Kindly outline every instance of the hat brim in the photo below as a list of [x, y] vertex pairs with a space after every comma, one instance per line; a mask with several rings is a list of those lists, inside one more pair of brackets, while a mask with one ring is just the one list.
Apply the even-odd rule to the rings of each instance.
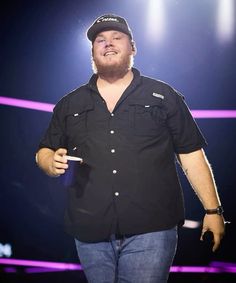
[[98, 24], [96, 24], [94, 25], [89, 28], [87, 32], [87, 36], [89, 40], [93, 42], [98, 34], [103, 31], [114, 30], [116, 30], [122, 32], [126, 34], [132, 39], [131, 33], [127, 27], [122, 23], [112, 22], [102, 22]]

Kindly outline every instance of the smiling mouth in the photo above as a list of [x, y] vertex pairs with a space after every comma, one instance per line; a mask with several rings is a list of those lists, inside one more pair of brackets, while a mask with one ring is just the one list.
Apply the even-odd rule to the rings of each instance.
[[117, 52], [115, 51], [108, 51], [104, 53], [104, 55], [105, 57], [111, 55], [117, 55]]

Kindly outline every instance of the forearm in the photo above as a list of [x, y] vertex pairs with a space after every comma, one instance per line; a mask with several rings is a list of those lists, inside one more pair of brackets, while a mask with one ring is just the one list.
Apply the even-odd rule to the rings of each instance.
[[[182, 167], [188, 179], [199, 198], [203, 205], [205, 209], [214, 209], [221, 205], [216, 186], [211, 168], [208, 162], [203, 150], [199, 150], [188, 154], [181, 154], [178, 156]], [[212, 250], [215, 251], [219, 246], [222, 238], [224, 234], [224, 219], [222, 215], [214, 214], [213, 215], [205, 214], [203, 221], [202, 231], [200, 240], [203, 240], [203, 236], [206, 231], [211, 231], [213, 234], [213, 242], [214, 244]]]
[[220, 200], [218, 194], [217, 189], [212, 171], [212, 170], [208, 162], [203, 150], [199, 150], [188, 154], [179, 154], [179, 160], [184, 171], [187, 177], [198, 197], [202, 203], [205, 209], [214, 209], [220, 205]]

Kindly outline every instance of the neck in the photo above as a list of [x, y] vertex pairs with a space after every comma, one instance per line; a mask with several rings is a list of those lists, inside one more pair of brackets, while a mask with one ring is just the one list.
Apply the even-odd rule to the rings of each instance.
[[133, 73], [131, 69], [130, 69], [125, 72], [119, 73], [115, 73], [110, 72], [109, 74], [99, 74], [98, 72], [98, 79], [97, 83], [101, 85], [110, 84], [117, 84], [119, 83], [124, 84], [129, 83], [132, 81], [133, 77]]

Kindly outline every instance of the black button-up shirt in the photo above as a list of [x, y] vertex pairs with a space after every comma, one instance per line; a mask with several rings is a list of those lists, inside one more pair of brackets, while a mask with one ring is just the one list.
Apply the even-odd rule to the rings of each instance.
[[141, 76], [138, 70], [133, 69], [134, 79], [119, 100], [112, 113], [108, 111], [106, 104], [100, 95], [96, 86], [97, 76], [93, 75], [88, 84], [84, 85], [61, 99], [57, 104], [50, 124], [40, 144], [40, 148], [45, 147], [55, 150], [61, 147], [67, 148], [69, 155], [81, 157], [85, 160], [82, 164], [70, 160], [69, 168], [64, 177], [68, 185], [68, 205], [65, 216], [66, 230], [81, 241], [94, 242], [108, 239], [110, 233], [129, 234], [137, 234], [156, 231], [170, 228], [184, 220], [184, 210], [182, 192], [177, 175], [175, 154], [182, 153], [188, 153], [202, 148], [206, 143], [187, 107], [182, 96], [167, 84], [147, 77]]

